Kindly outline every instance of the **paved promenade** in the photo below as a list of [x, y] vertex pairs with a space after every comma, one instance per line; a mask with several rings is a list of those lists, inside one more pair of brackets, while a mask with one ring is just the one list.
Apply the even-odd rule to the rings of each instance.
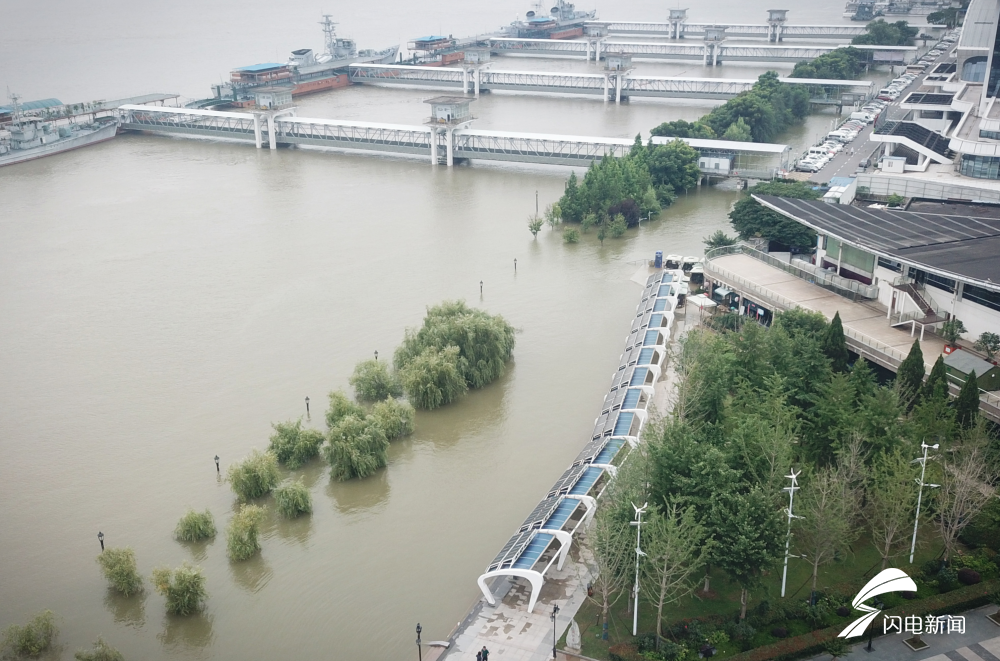
[[[852, 647], [852, 654], [847, 658], [851, 661], [1000, 661], [1000, 627], [989, 620], [986, 616], [999, 610], [995, 604], [963, 613], [966, 622], [965, 634], [956, 633], [936, 635], [922, 635], [922, 640], [930, 645], [927, 649], [917, 652], [912, 651], [901, 641], [910, 634], [903, 635], [893, 634], [876, 638], [873, 643], [873, 652], [867, 654], [864, 650], [867, 643], [858, 643]], [[817, 656], [813, 661], [831, 661], [830, 655]]]

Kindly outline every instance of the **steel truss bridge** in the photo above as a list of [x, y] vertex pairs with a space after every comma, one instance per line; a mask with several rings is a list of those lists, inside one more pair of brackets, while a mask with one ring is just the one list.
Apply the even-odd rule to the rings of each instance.
[[[610, 71], [602, 74], [594, 74], [500, 71], [479, 67], [437, 67], [394, 65], [355, 65], [349, 69], [352, 83], [441, 88], [469, 93], [483, 91], [520, 91], [550, 94], [595, 95], [607, 100], [635, 97], [652, 97], [727, 100], [752, 88], [755, 80], [708, 78], [660, 77], [638, 76], [631, 72]], [[841, 93], [848, 90], [868, 96], [874, 85], [869, 81], [780, 78], [781, 82], [807, 86], [812, 100], [817, 103], [839, 102]]]
[[676, 21], [650, 22], [626, 21], [594, 21], [587, 24], [605, 27], [610, 34], [667, 38], [704, 37], [708, 28], [726, 27], [725, 33], [727, 37], [750, 39], [760, 39], [779, 42], [785, 39], [799, 39], [816, 40], [835, 39], [848, 42], [854, 37], [865, 33], [865, 25], [774, 25], [770, 24], [730, 25], [691, 23]]
[[633, 59], [654, 59], [702, 61], [705, 65], [715, 65], [728, 61], [796, 62], [814, 59], [839, 47], [835, 46], [727, 45], [723, 43], [681, 44], [657, 42], [619, 42], [602, 40], [596, 42], [596, 49], [591, 45], [591, 41], [572, 41], [545, 39], [491, 38], [489, 42], [491, 51], [499, 55], [575, 56], [589, 59], [592, 49], [596, 51], [596, 59], [600, 59], [601, 52], [631, 55]]
[[[255, 144], [259, 149], [266, 143], [273, 149], [280, 145], [306, 145], [353, 151], [407, 154], [428, 158], [432, 163], [452, 165], [456, 159], [484, 160], [578, 166], [585, 167], [607, 156], [622, 157], [631, 149], [634, 141], [627, 139], [470, 130], [305, 118], [273, 113], [241, 113], [204, 110], [126, 105], [119, 108], [120, 130], [227, 140]], [[691, 141], [697, 149], [715, 154], [726, 153], [737, 160], [767, 153], [783, 157], [788, 146], [703, 140]], [[761, 167], [759, 173], [746, 170], [721, 175], [745, 178], [754, 174], [770, 178], [774, 167]], [[705, 173], [714, 176], [721, 174], [713, 170]]]

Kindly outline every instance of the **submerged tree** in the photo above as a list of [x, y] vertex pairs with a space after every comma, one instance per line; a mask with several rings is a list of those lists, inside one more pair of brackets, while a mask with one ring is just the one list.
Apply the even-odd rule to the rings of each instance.
[[37, 656], [49, 648], [58, 631], [55, 622], [55, 616], [51, 610], [43, 610], [25, 625], [11, 625], [3, 632], [3, 643], [1, 649], [10, 650], [16, 657], [27, 656]]
[[246, 560], [260, 550], [259, 538], [259, 530], [265, 515], [265, 509], [258, 505], [250, 505], [244, 504], [233, 517], [227, 529], [227, 551], [230, 559], [238, 561]]
[[197, 512], [190, 508], [180, 520], [175, 530], [175, 538], [180, 541], [191, 542], [195, 542], [214, 537], [217, 531], [211, 512], [207, 509], [203, 512]]
[[142, 579], [137, 569], [137, 564], [134, 550], [128, 546], [124, 548], [107, 548], [97, 557], [97, 561], [100, 565], [103, 573], [112, 588], [127, 597], [142, 590]]
[[267, 495], [277, 484], [279, 480], [277, 459], [273, 453], [253, 449], [247, 458], [230, 466], [227, 472], [227, 479], [240, 501], [244, 502]]
[[411, 434], [413, 430], [415, 412], [413, 406], [406, 402], [402, 402], [391, 398], [374, 405], [369, 415], [370, 419], [381, 428], [387, 440], [392, 441], [402, 436]]
[[184, 616], [189, 615], [202, 609], [208, 596], [205, 586], [205, 578], [200, 567], [193, 567], [185, 561], [181, 566], [173, 570], [167, 567], [159, 567], [153, 570], [152, 577], [152, 582], [156, 590], [162, 595], [166, 597], [166, 608], [168, 613]]
[[460, 351], [458, 347], [450, 346], [441, 350], [431, 347], [425, 348], [421, 353], [410, 359], [400, 371], [404, 388], [409, 399], [413, 405], [423, 409], [434, 409], [451, 402], [467, 392], [468, 386], [458, 365]]
[[274, 498], [278, 510], [285, 518], [295, 518], [301, 514], [311, 513], [312, 509], [311, 495], [308, 489], [303, 483], [302, 478], [294, 481], [288, 480], [274, 490]]
[[331, 391], [328, 396], [329, 402], [329, 407], [326, 413], [326, 418], [327, 428], [332, 429], [342, 418], [352, 415], [359, 417], [364, 417], [366, 411], [361, 406], [350, 400], [342, 390]]
[[331, 467], [331, 478], [342, 481], [349, 479], [367, 477], [387, 464], [387, 453], [389, 444], [385, 434], [381, 427], [368, 419], [350, 415], [341, 420], [329, 431], [327, 444], [323, 449], [324, 455]]
[[270, 438], [270, 451], [278, 461], [291, 469], [299, 468], [317, 455], [324, 439], [323, 434], [316, 429], [303, 429], [301, 419], [298, 420], [272, 424], [274, 432]]
[[77, 661], [124, 661], [124, 656], [116, 649], [107, 643], [99, 636], [90, 650], [79, 650], [73, 655]]
[[367, 360], [357, 364], [349, 382], [355, 390], [357, 399], [364, 401], [381, 401], [391, 397], [399, 397], [402, 393], [402, 388], [397, 376], [390, 371], [389, 367], [385, 361]]

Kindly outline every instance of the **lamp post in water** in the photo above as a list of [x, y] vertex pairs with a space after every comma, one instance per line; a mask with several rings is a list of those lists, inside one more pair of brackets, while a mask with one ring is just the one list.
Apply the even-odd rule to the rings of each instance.
[[915, 460], [911, 463], [921, 462], [921, 475], [918, 482], [919, 488], [914, 528], [909, 559], [911, 565], [913, 562], [922, 497], [922, 490], [925, 486], [929, 488], [936, 488], [940, 486], [936, 484], [924, 484], [924, 478], [925, 474], [928, 449], [939, 449], [939, 443], [930, 446], [923, 442], [921, 446], [923, 450], [923, 457]]
[[640, 557], [647, 555], [640, 549], [641, 533], [641, 517], [648, 505], [648, 502], [641, 507], [636, 507], [633, 502], [632, 505], [635, 511], [636, 520], [629, 524], [637, 528], [637, 543], [636, 547], [635, 582], [633, 590], [634, 594], [633, 621], [633, 636], [637, 635], [637, 625], [638, 615], [637, 610], [638, 606], [639, 586], [639, 569]]
[[422, 629], [420, 623], [417, 623], [416, 628], [416, 635], [417, 633], [416, 643], [418, 650], [418, 661], [422, 661], [421, 635]]
[[98, 535], [97, 535], [99, 540], [102, 552], [104, 551], [104, 536], [103, 532], [99, 531]]

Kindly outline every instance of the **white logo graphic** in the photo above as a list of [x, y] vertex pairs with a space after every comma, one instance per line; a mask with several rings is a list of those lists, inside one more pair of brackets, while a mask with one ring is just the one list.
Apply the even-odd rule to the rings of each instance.
[[867, 583], [852, 601], [852, 607], [857, 610], [863, 611], [867, 614], [853, 622], [840, 633], [838, 637], [848, 638], [862, 635], [864, 631], [871, 622], [882, 611], [862, 603], [873, 597], [890, 592], [903, 591], [917, 592], [917, 587], [913, 580], [900, 569], [890, 568], [882, 571]]

